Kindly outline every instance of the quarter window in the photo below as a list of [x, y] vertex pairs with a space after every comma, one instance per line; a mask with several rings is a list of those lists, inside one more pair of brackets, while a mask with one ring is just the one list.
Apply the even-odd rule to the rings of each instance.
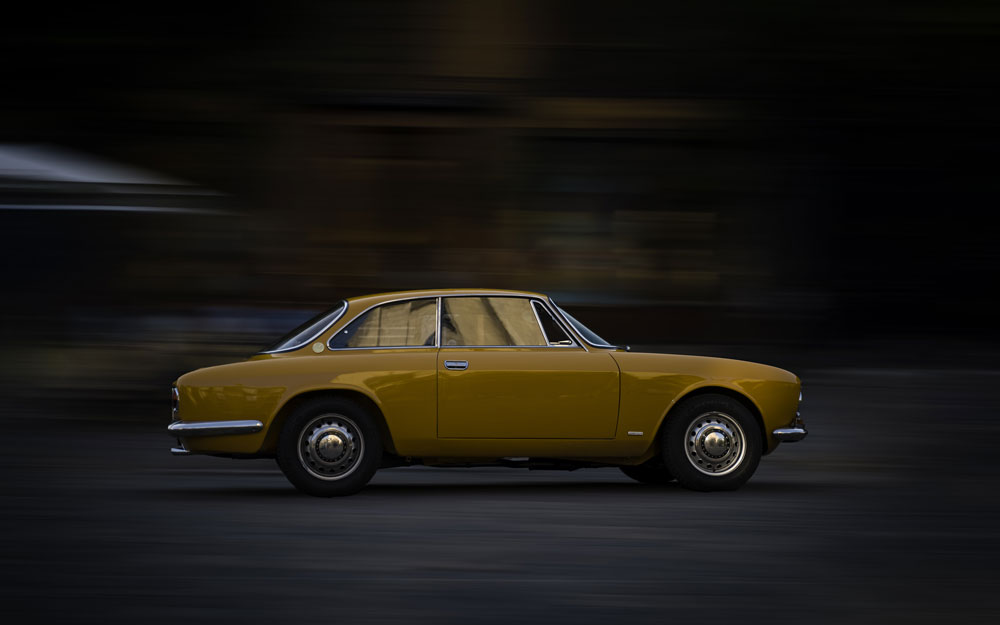
[[419, 299], [381, 305], [365, 313], [331, 338], [329, 345], [331, 349], [344, 348], [435, 346], [435, 329], [437, 313], [435, 299]]
[[529, 300], [517, 297], [453, 297], [443, 299], [442, 320], [442, 346], [545, 346], [546, 342]]
[[573, 341], [556, 321], [547, 308], [537, 301], [533, 301], [532, 305], [542, 327], [548, 345], [553, 346], [563, 346], [574, 345]]

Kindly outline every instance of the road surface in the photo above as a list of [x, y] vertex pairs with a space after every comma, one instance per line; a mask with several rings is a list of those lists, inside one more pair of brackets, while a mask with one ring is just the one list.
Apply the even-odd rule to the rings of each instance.
[[39, 414], [19, 410], [4, 416], [7, 433], [2, 439], [2, 598], [7, 622], [171, 623], [217, 621], [289, 623], [703, 623], [943, 623], [959, 618], [1000, 623], [997, 445], [1000, 435], [995, 406], [1000, 373], [991, 370], [817, 369], [800, 372], [807, 383], [803, 413], [811, 436], [765, 457], [752, 481], [739, 492], [710, 494], [636, 484], [614, 469], [559, 471], [405, 468], [381, 471], [359, 496], [318, 500], [295, 492], [271, 462], [169, 456], [165, 419], [95, 420], [75, 414]]

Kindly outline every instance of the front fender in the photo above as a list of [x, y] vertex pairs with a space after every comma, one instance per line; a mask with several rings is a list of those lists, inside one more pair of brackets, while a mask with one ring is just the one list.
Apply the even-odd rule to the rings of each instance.
[[[683, 399], [696, 393], [720, 389], [724, 392], [738, 395], [750, 404], [761, 421], [766, 452], [773, 450], [777, 444], [770, 431], [794, 420], [801, 383], [795, 375], [774, 367], [741, 361], [693, 356], [615, 352], [614, 356], [622, 368], [622, 386], [619, 430], [658, 433], [673, 408]], [[647, 454], [655, 441], [655, 436], [643, 436], [647, 444], [644, 450]]]

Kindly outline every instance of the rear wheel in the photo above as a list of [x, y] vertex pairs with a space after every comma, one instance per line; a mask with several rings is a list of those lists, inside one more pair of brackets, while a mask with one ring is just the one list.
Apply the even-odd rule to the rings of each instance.
[[670, 416], [663, 436], [663, 450], [668, 469], [683, 487], [700, 491], [734, 490], [746, 483], [756, 470], [762, 453], [762, 443], [760, 430], [752, 414], [741, 402], [723, 395], [707, 394], [694, 397], [681, 403]]
[[674, 477], [670, 473], [660, 456], [658, 456], [640, 465], [628, 465], [619, 467], [622, 472], [627, 476], [641, 483], [662, 485], [673, 481]]
[[283, 425], [277, 448], [277, 461], [284, 474], [297, 489], [310, 495], [327, 497], [354, 494], [368, 483], [380, 464], [382, 453], [382, 446], [374, 419], [363, 409], [352, 401], [340, 398], [330, 398], [311, 401], [297, 408]]

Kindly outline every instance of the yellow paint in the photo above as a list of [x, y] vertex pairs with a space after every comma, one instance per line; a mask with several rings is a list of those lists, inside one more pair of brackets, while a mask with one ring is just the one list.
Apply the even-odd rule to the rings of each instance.
[[[257, 434], [183, 439], [188, 450], [203, 453], [272, 455], [282, 406], [303, 393], [328, 391], [361, 393], [377, 405], [392, 436], [385, 446], [396, 454], [443, 462], [457, 459], [538, 456], [626, 463], [641, 462], [655, 453], [656, 434], [671, 408], [687, 394], [710, 387], [728, 389], [752, 403], [762, 417], [768, 452], [778, 445], [769, 432], [792, 422], [798, 406], [799, 379], [790, 372], [760, 364], [714, 358], [629, 352], [591, 347], [488, 348], [420, 347], [313, 351], [315, 342], [325, 344], [331, 336], [371, 306], [405, 297], [430, 297], [466, 294], [545, 296], [517, 291], [475, 290], [442, 290], [374, 295], [350, 300], [347, 313], [315, 341], [293, 352], [257, 355], [246, 361], [196, 370], [179, 378], [179, 418], [188, 421], [258, 419], [266, 427]], [[470, 364], [464, 372], [444, 369], [444, 360], [464, 360]], [[643, 431], [643, 436], [628, 436], [629, 431]]]
[[[585, 351], [581, 348], [541, 348], [442, 348], [438, 355], [438, 438], [529, 439], [614, 439], [618, 417], [619, 369], [607, 350]], [[444, 360], [460, 360], [470, 363], [466, 371], [451, 371], [444, 368]]]

